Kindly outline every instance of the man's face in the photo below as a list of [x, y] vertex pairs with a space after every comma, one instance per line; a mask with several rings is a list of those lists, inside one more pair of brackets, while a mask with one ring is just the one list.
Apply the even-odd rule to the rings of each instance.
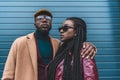
[[40, 31], [42, 33], [49, 33], [50, 29], [51, 29], [51, 25], [52, 19], [50, 16], [46, 15], [40, 15], [36, 17], [35, 20], [35, 26], [39, 32]]

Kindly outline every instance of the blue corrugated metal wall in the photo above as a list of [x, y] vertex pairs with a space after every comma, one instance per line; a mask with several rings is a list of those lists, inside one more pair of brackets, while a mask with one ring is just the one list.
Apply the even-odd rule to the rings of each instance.
[[0, 0], [0, 77], [1, 79], [3, 68], [4, 70], [4, 65], [12, 42], [18, 37], [34, 31], [34, 27], [33, 23], [34, 23], [33, 17], [33, 13], [41, 8], [46, 8], [52, 11], [53, 15], [54, 15], [53, 24], [53, 28], [51, 32], [51, 35], [57, 38], [59, 38], [57, 29], [61, 24], [63, 20], [67, 17], [73, 16], [77, 16], [82, 18], [87, 22], [88, 30], [88, 41], [93, 42], [96, 46], [98, 48], [98, 52], [95, 57], [97, 64], [99, 72], [99, 76], [100, 80], [120, 80], [120, 53], [119, 55], [120, 49], [120, 1], [118, 0]]

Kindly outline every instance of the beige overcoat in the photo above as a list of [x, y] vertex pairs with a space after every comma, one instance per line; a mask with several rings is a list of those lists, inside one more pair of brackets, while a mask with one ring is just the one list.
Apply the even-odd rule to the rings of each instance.
[[[10, 50], [6, 63], [4, 69], [3, 73], [2, 80], [38, 80], [37, 77], [38, 79], [37, 70], [38, 70], [37, 67], [37, 51], [34, 35], [34, 33], [30, 33], [32, 34], [29, 34], [26, 36], [21, 37], [16, 39], [13, 43]], [[50, 37], [51, 43], [52, 41], [53, 51], [53, 55], [54, 57], [56, 52], [58, 48], [58, 47], [60, 44], [59, 40], [58, 40], [54, 38]]]

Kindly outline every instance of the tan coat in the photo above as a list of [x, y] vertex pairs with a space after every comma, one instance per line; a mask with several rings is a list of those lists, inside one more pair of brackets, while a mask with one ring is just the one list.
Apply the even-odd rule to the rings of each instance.
[[[8, 56], [5, 66], [3, 74], [2, 80], [38, 80], [37, 77], [38, 79], [37, 70], [38, 70], [37, 67], [37, 51], [34, 35], [34, 33], [30, 33], [32, 34], [29, 34], [26, 36], [21, 37], [15, 40], [14, 43], [13, 43]], [[56, 52], [58, 48], [58, 47], [60, 44], [59, 40], [52, 38], [51, 39], [51, 40], [53, 48], [53, 55], [54, 57]]]

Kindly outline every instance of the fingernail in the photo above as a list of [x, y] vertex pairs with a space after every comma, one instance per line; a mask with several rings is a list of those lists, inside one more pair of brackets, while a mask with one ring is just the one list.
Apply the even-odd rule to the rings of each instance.
[[88, 59], [89, 57], [90, 56], [85, 57]]
[[84, 55], [81, 57], [84, 58]]
[[85, 48], [85, 45], [83, 45], [83, 48]]

